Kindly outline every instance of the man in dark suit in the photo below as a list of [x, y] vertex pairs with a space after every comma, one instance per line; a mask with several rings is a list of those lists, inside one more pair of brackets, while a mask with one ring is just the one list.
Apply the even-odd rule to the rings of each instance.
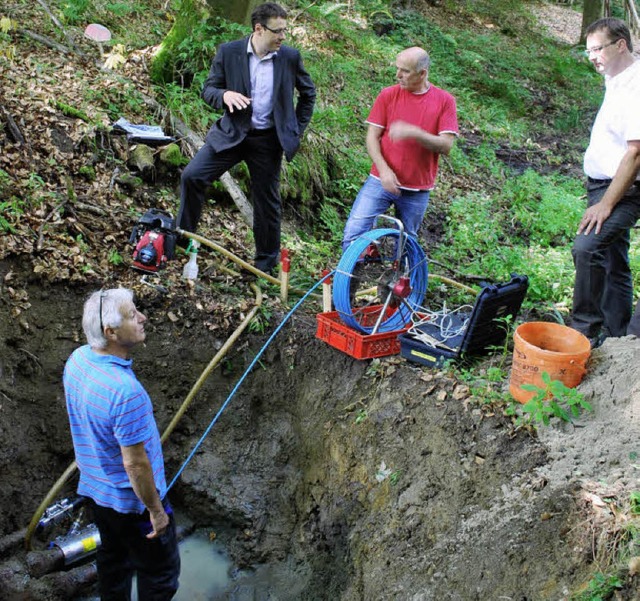
[[[281, 219], [280, 174], [282, 153], [290, 162], [299, 148], [301, 137], [311, 118], [316, 94], [314, 84], [305, 69], [299, 51], [283, 44], [286, 33], [286, 10], [277, 4], [265, 3], [254, 9], [251, 18], [253, 33], [247, 38], [223, 44], [217, 50], [202, 94], [205, 101], [216, 109], [224, 109], [224, 115], [209, 129], [205, 144], [184, 170], [181, 180], [181, 204], [177, 220], [178, 226], [187, 231], [196, 231], [208, 187], [228, 169], [244, 160], [249, 168], [254, 215], [253, 228], [256, 249], [255, 266], [262, 271], [271, 272], [277, 263], [280, 249], [280, 225]], [[294, 89], [298, 91], [298, 100], [294, 106]]]

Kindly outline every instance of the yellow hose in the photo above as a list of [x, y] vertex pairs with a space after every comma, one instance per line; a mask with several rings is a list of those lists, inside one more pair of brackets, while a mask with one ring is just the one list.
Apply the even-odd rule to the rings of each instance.
[[[199, 390], [210, 374], [220, 362], [257, 313], [262, 303], [262, 291], [252, 282], [251, 287], [256, 295], [255, 305], [239, 326], [232, 334], [203, 371], [169, 424], [161, 436], [161, 443], [165, 442], [173, 431], [188, 408]], [[34, 532], [40, 519], [45, 511], [77, 468], [77, 463], [73, 461], [49, 491], [34, 514], [27, 528], [25, 538], [25, 547], [28, 552], [31, 548], [31, 543]], [[254, 274], [264, 278], [271, 283], [279, 285], [280, 280], [256, 268], [216, 243], [196, 234], [179, 229], [179, 233], [215, 250]], [[434, 274], [429, 276], [477, 295], [475, 289], [445, 277]], [[232, 271], [224, 269], [233, 275], [240, 275]]]
[[[210, 248], [218, 252], [237, 264], [241, 267], [257, 276], [261, 277], [273, 284], [280, 286], [281, 280], [267, 273], [262, 271], [226, 249], [218, 244], [199, 235], [176, 227], [177, 232], [185, 237], [193, 239]], [[306, 294], [306, 291], [290, 287], [289, 290], [297, 294], [302, 295]], [[319, 298], [318, 295], [311, 295], [315, 298]]]
[[197, 234], [176, 228], [176, 231], [180, 234], [184, 236], [195, 240], [206, 246], [210, 247], [239, 265], [244, 269], [256, 275], [265, 279], [273, 284], [280, 285], [280, 280], [269, 274], [262, 271], [216, 243]]
[[162, 435], [161, 440], [163, 444], [166, 441], [189, 406], [202, 385], [212, 371], [219, 363], [240, 335], [249, 324], [258, 311], [262, 303], [262, 294], [259, 288], [253, 283], [250, 285], [256, 294], [256, 304], [242, 322], [216, 354], [202, 373], [192, 388]]
[[25, 536], [25, 546], [27, 551], [31, 551], [31, 540], [36, 527], [45, 510], [51, 503], [55, 496], [57, 496], [65, 483], [77, 468], [77, 463], [73, 461], [52, 487], [34, 514], [28, 527], [27, 528]]
[[457, 287], [468, 292], [472, 293], [474, 296], [478, 294], [478, 291], [471, 287], [451, 279], [445, 276], [440, 275], [431, 273], [427, 276], [430, 278], [438, 279], [444, 283]]
[[[244, 331], [258, 311], [262, 303], [262, 292], [256, 284], [252, 282], [251, 287], [254, 291], [256, 296], [256, 304], [212, 359], [190, 391], [161, 437], [161, 442], [164, 443], [188, 408], [200, 388], [212, 371], [221, 361], [240, 335]], [[39, 522], [46, 509], [57, 495], [77, 468], [77, 463], [73, 461], [48, 492], [34, 514], [26, 530], [25, 539], [25, 547], [27, 551], [31, 550], [32, 537]], [[230, 270], [224, 270], [238, 277], [239, 274]], [[205, 239], [198, 237], [204, 243]]]

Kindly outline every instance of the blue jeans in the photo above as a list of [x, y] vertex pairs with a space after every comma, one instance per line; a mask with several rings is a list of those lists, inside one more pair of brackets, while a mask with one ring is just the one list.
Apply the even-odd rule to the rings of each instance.
[[[572, 327], [590, 338], [597, 336], [603, 330], [604, 335], [616, 337], [625, 336], [631, 316], [633, 299], [632, 278], [628, 256], [630, 237], [629, 231], [640, 217], [640, 190], [638, 184], [630, 187], [603, 224], [600, 234], [595, 235], [595, 228], [588, 235], [580, 234], [576, 236], [572, 252], [576, 273], [574, 291], [572, 318]], [[610, 184], [608, 180], [600, 181], [590, 180], [587, 184], [588, 205], [592, 206], [601, 200]]]
[[343, 251], [356, 239], [371, 229], [377, 216], [386, 212], [391, 205], [395, 206], [396, 216], [402, 223], [407, 234], [417, 239], [418, 231], [428, 205], [430, 193], [429, 191], [411, 191], [401, 190], [401, 194], [397, 196], [386, 191], [376, 177], [369, 176], [358, 193], [353, 205], [344, 230], [342, 245]]

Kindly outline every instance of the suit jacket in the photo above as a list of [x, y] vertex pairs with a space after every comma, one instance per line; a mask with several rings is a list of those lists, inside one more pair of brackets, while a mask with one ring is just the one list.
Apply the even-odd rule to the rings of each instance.
[[[243, 140], [251, 128], [251, 104], [247, 109], [230, 113], [223, 101], [223, 93], [231, 89], [251, 98], [248, 46], [249, 38], [221, 44], [213, 59], [209, 75], [204, 85], [202, 98], [215, 109], [224, 109], [224, 113], [209, 130], [205, 140], [218, 152], [235, 146]], [[273, 108], [273, 116], [276, 130], [287, 160], [291, 160], [300, 146], [300, 139], [311, 118], [316, 95], [315, 87], [304, 67], [300, 53], [296, 49], [283, 45], [274, 57]], [[294, 107], [294, 88], [298, 90], [299, 98]]]

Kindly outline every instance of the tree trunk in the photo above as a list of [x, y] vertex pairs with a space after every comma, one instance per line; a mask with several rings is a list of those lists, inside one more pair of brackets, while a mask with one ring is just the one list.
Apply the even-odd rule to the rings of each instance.
[[586, 37], [585, 33], [588, 26], [592, 23], [604, 16], [604, 0], [584, 0], [583, 7], [583, 15], [580, 39], [580, 44], [584, 44], [586, 41]]
[[250, 19], [251, 13], [261, 0], [207, 0], [207, 3], [212, 13], [221, 16], [230, 21], [245, 25], [250, 25]]

